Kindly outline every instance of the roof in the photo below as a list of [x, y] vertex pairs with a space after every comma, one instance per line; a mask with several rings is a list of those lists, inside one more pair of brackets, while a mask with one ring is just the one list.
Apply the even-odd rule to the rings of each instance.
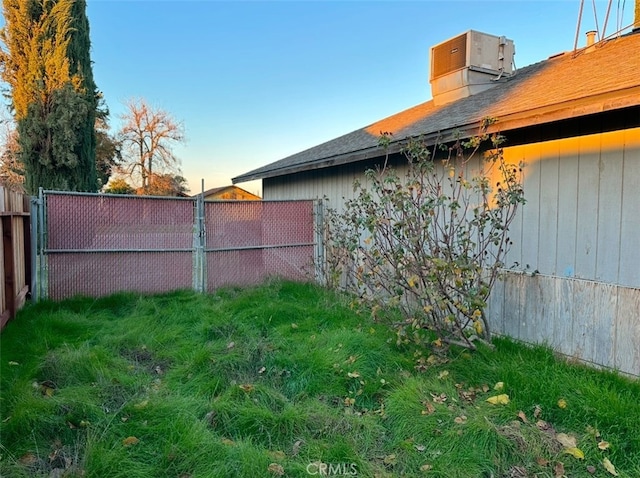
[[233, 183], [279, 176], [296, 172], [333, 166], [380, 156], [381, 150], [378, 143], [381, 132], [390, 132], [398, 151], [398, 142], [411, 137], [423, 136], [427, 141], [446, 141], [458, 136], [466, 137], [476, 134], [483, 119], [489, 117], [499, 119], [495, 129], [503, 131], [640, 105], [640, 38], [640, 33], [633, 33], [599, 42], [592, 47], [556, 55], [538, 63], [522, 68], [509, 78], [501, 78], [495, 87], [448, 104], [437, 106], [430, 100], [345, 135], [233, 178]]
[[[237, 186], [233, 185], [229, 185], [225, 186], [208, 189], [202, 193], [205, 198], [213, 196], [217, 197], [221, 196], [226, 193], [233, 193], [240, 194], [245, 197], [253, 199], [260, 199], [260, 197], [241, 188]], [[199, 193], [193, 196], [201, 195]]]

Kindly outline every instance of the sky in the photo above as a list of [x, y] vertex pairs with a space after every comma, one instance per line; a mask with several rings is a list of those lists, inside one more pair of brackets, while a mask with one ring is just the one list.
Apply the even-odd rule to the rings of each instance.
[[[519, 68], [574, 48], [581, 0], [424, 1], [324, 1], [88, 0], [87, 10], [90, 26], [94, 78], [111, 112], [110, 126], [117, 130], [128, 99], [143, 98], [150, 104], [166, 111], [185, 126], [186, 144], [174, 148], [192, 195], [213, 187], [231, 185], [231, 178], [365, 126], [430, 99], [429, 74], [429, 47], [472, 29], [513, 39], [516, 48], [515, 65]], [[598, 26], [602, 33], [608, 1], [585, 0], [577, 46], [585, 46], [585, 32]], [[613, 0], [605, 34], [614, 34], [617, 25], [627, 26], [633, 21], [633, 0]], [[260, 181], [237, 184], [251, 192], [261, 194]]]

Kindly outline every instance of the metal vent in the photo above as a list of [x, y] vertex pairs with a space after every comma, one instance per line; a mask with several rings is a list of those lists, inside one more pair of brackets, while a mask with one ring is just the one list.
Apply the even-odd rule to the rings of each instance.
[[432, 79], [465, 67], [467, 55], [466, 56], [467, 33], [451, 39], [433, 48], [433, 52]]

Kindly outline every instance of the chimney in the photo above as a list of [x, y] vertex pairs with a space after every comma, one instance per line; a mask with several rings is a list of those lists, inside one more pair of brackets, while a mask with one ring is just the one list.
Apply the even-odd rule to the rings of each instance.
[[633, 32], [640, 32], [640, 0], [635, 0], [635, 11], [633, 27]]
[[587, 43], [586, 46], [589, 47], [593, 45], [594, 45], [595, 41], [596, 34], [597, 32], [593, 30], [586, 32], [587, 39]]

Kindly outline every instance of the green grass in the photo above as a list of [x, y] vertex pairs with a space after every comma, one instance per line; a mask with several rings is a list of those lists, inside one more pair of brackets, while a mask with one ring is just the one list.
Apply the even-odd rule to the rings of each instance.
[[[562, 468], [568, 477], [606, 477], [605, 458], [615, 465], [618, 476], [640, 477], [640, 383], [608, 372], [598, 371], [557, 359], [550, 350], [496, 339], [495, 350], [484, 348], [476, 352], [452, 349], [446, 354], [413, 346], [397, 346], [393, 332], [350, 307], [346, 298], [308, 284], [273, 282], [255, 288], [222, 290], [210, 296], [181, 291], [152, 297], [123, 294], [97, 299], [81, 298], [26, 306], [0, 335], [0, 477], [52, 476], [125, 477], [223, 477], [318, 476], [323, 462], [334, 475], [372, 477], [398, 476], [463, 477], [554, 477]], [[585, 459], [566, 454], [559, 433], [572, 436]], [[502, 392], [510, 396], [509, 404], [493, 405], [485, 400]], [[492, 390], [497, 382], [505, 383], [500, 392]]]

